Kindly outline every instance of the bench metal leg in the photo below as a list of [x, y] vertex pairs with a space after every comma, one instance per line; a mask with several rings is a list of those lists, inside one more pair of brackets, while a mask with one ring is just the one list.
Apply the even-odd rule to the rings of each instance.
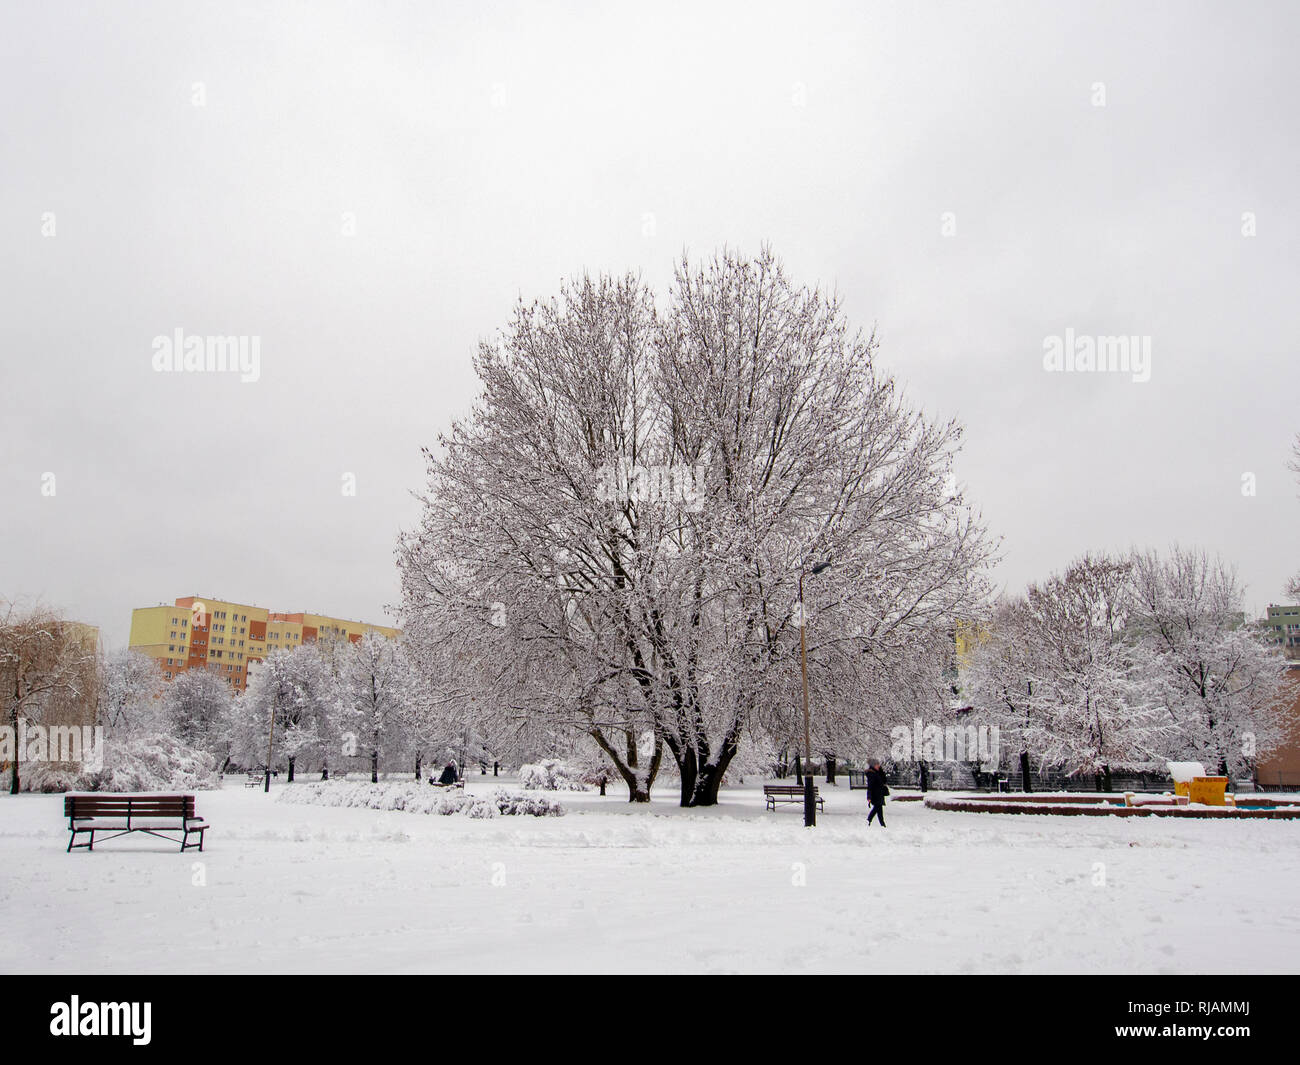
[[[66, 852], [69, 853], [73, 849], [93, 849], [94, 829], [83, 827], [71, 827], [68, 847]], [[84, 836], [88, 837], [88, 842], [76, 843], [78, 836]]]

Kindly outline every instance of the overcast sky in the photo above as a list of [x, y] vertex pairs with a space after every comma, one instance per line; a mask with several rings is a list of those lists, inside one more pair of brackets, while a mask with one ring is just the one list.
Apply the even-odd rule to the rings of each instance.
[[[37, 598], [102, 628], [107, 646], [125, 643], [132, 608], [194, 594], [380, 622], [397, 597], [394, 538], [416, 519], [422, 447], [472, 402], [474, 346], [503, 326], [517, 297], [550, 297], [566, 274], [634, 269], [663, 290], [677, 256], [771, 243], [796, 281], [836, 288], [853, 323], [879, 329], [882, 364], [903, 380], [913, 403], [968, 427], [957, 473], [1004, 546], [997, 579], [1015, 590], [1088, 550], [1184, 542], [1218, 551], [1238, 565], [1254, 613], [1300, 568], [1300, 500], [1285, 461], [1300, 423], [1300, 276], [1298, 11], [1296, 4], [690, 3], [45, 4], [4, 2], [0, 39], [0, 543], [0, 598]], [[260, 337], [260, 379], [153, 371], [153, 341], [175, 331]], [[1045, 372], [1045, 338], [1074, 334], [1150, 336], [1151, 376]]]

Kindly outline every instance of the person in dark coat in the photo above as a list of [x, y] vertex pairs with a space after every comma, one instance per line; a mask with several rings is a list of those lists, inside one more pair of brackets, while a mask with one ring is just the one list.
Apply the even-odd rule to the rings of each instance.
[[873, 819], [878, 817], [881, 828], [885, 828], [883, 809], [885, 798], [889, 793], [884, 772], [878, 759], [872, 759], [865, 775], [867, 786], [870, 809], [868, 819], [869, 826]]
[[445, 767], [438, 781], [439, 784], [445, 786], [456, 783], [458, 778], [456, 769], [453, 763], [449, 762]]

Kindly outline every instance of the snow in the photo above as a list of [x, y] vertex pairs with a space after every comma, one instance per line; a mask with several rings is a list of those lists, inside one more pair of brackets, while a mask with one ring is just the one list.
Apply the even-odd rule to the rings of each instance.
[[[1144, 972], [1290, 972], [1300, 947], [1294, 884], [1300, 880], [1300, 823], [1057, 818], [934, 811], [915, 801], [887, 805], [888, 830], [865, 826], [865, 793], [821, 785], [827, 808], [810, 831], [794, 806], [766, 813], [759, 785], [724, 789], [722, 804], [710, 810], [680, 810], [667, 789], [647, 809], [617, 794], [566, 793], [567, 816], [476, 819], [275, 801], [235, 780], [223, 791], [198, 792], [198, 810], [212, 824], [202, 855], [146, 837], [122, 838], [69, 856], [61, 795], [0, 796], [0, 902], [9, 932], [0, 972], [201, 972], [354, 973], [381, 972]], [[469, 777], [469, 793], [487, 798], [505, 780]], [[273, 793], [303, 786], [275, 783]]]
[[1205, 767], [1201, 762], [1185, 761], [1171, 761], [1167, 763], [1172, 780], [1176, 783], [1190, 783], [1195, 777], [1202, 777], [1206, 775]]

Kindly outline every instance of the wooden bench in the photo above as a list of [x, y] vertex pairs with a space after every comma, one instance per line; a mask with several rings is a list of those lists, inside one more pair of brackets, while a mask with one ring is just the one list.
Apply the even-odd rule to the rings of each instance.
[[[767, 808], [775, 811], [777, 803], [803, 803], [805, 788], [801, 785], [770, 785], [764, 785], [764, 792]], [[824, 801], [818, 793], [818, 789], [814, 788], [813, 792], [815, 801], [819, 809], [824, 809]]]
[[263, 786], [265, 782], [265, 772], [249, 772], [246, 777], [245, 788], [259, 787]]
[[[75, 847], [93, 850], [96, 833], [108, 833], [105, 840], [133, 832], [142, 832], [181, 844], [181, 851], [196, 846], [202, 852], [207, 823], [195, 814], [195, 797], [191, 795], [133, 795], [103, 793], [99, 794], [65, 796], [64, 814], [69, 820], [70, 839], [67, 852]], [[88, 836], [87, 842], [76, 843], [77, 836]], [[198, 835], [198, 844], [190, 842], [190, 835]], [[165, 833], [181, 831], [180, 838]]]

